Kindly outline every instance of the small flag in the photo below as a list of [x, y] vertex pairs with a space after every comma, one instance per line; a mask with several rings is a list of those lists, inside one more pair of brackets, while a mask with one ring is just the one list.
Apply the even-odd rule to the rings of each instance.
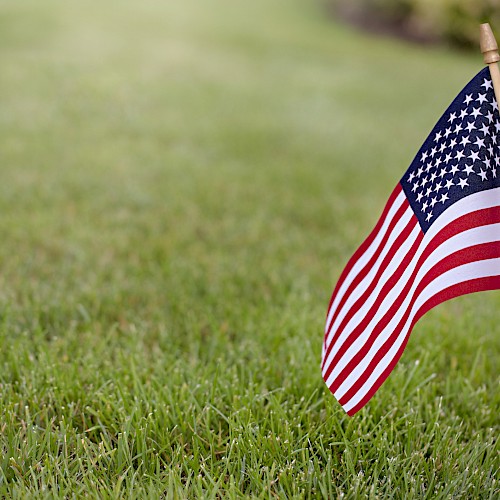
[[322, 375], [328, 387], [349, 415], [355, 414], [367, 403], [388, 376], [401, 356], [413, 327], [420, 317], [433, 307], [448, 299], [473, 292], [500, 289], [500, 117], [489, 70], [486, 66], [459, 94], [438, 122], [392, 193], [380, 219], [372, 232], [349, 261], [336, 286], [328, 308], [322, 357]]

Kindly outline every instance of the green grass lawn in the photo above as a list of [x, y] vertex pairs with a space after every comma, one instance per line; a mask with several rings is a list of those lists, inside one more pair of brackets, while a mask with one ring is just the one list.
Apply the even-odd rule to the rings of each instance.
[[320, 358], [325, 313], [333, 286], [344, 265], [376, 221], [387, 198], [438, 117], [459, 90], [482, 66], [481, 55], [466, 55], [362, 35], [329, 19], [321, 3], [295, 0], [79, 2], [10, 0], [0, 3], [0, 497], [189, 498], [207, 497], [322, 498], [499, 498], [499, 291], [460, 298], [436, 308], [418, 323], [401, 362], [367, 407], [353, 418], [347, 417], [321, 379]]

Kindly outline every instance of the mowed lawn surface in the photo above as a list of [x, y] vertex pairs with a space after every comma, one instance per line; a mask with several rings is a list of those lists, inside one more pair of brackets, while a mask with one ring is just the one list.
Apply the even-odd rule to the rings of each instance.
[[330, 19], [321, 3], [293, 0], [64, 2], [7, 0], [0, 4], [0, 495], [7, 497], [182, 498], [256, 497], [267, 498], [380, 498], [499, 498], [499, 292], [463, 297], [442, 305], [421, 319], [397, 368], [366, 408], [353, 418], [348, 418], [322, 382], [319, 364], [326, 309], [333, 286], [347, 260], [375, 224], [386, 199], [443, 110], [482, 64], [480, 57], [363, 35]]

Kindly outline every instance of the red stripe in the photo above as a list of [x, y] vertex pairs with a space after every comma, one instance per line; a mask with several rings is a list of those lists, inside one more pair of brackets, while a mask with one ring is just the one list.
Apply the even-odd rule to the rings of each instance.
[[[403, 230], [392, 244], [390, 249], [387, 253], [382, 262], [378, 264], [377, 269], [378, 269], [376, 274], [371, 281], [367, 289], [356, 302], [357, 305], [360, 301], [364, 303], [363, 297], [366, 298], [369, 296], [369, 290], [373, 290], [384, 271], [391, 261], [394, 255], [406, 240], [414, 229], [418, 224], [418, 219], [413, 214], [407, 226]], [[338, 317], [341, 307], [339, 303], [336, 313], [329, 324], [327, 334], [329, 334], [333, 324], [334, 318]], [[346, 301], [349, 298], [344, 295]], [[354, 304], [350, 309], [355, 308]], [[423, 236], [422, 231], [421, 234]]]
[[500, 289], [500, 276], [493, 276], [468, 281], [453, 285], [445, 289], [432, 297], [419, 309], [403, 342], [400, 348], [388, 366], [380, 376], [366, 395], [361, 399], [359, 403], [347, 412], [348, 416], [352, 416], [365, 406], [392, 371], [399, 360], [407, 344], [411, 332], [415, 323], [419, 320], [421, 316], [434, 307], [443, 302], [462, 295], [478, 292]]
[[[458, 251], [444, 258], [430, 269], [417, 286], [409, 305], [394, 331], [379, 349], [376, 354], [363, 373], [345, 394], [338, 401], [343, 405], [348, 402], [359, 390], [394, 343], [401, 332], [409, 317], [413, 306], [421, 293], [429, 283], [444, 273], [454, 268], [468, 263], [491, 259], [500, 256], [500, 241], [487, 243], [473, 246]], [[336, 390], [343, 380], [359, 363], [369, 350], [365, 344], [363, 347], [349, 363], [337, 378], [335, 382], [335, 389], [331, 388], [332, 392]], [[376, 335], [371, 336], [370, 348], [375, 339], [381, 332], [382, 328], [377, 328]], [[465, 291], [464, 294], [469, 292]], [[383, 317], [386, 318], [387, 314]]]
[[[412, 246], [390, 278], [381, 289], [376, 300], [362, 321], [360, 322], [342, 345], [331, 362], [327, 371], [323, 377], [327, 379], [334, 367], [349, 347], [362, 333], [380, 306], [380, 301], [379, 297], [385, 297], [394, 286], [406, 270], [414, 254], [418, 249], [424, 236], [424, 232], [420, 232]], [[405, 229], [397, 239], [390, 251], [379, 268], [376, 275], [365, 292], [360, 297], [350, 308], [348, 313], [339, 326], [329, 344], [323, 360], [323, 366], [335, 343], [349, 322], [359, 309], [366, 302], [378, 283], [381, 276], [394, 256], [395, 252], [408, 237], [418, 223], [417, 217], [413, 216], [412, 221], [414, 222], [413, 226], [409, 225]]]
[[[350, 360], [348, 364], [336, 378], [329, 390], [333, 392], [342, 384], [343, 380], [357, 365], [363, 358], [369, 350], [380, 333], [385, 327], [400, 307], [409, 291], [421, 266], [432, 252], [441, 244], [452, 236], [471, 228], [498, 222], [500, 222], [500, 207], [493, 207], [487, 209], [479, 210], [463, 216], [457, 219], [441, 230], [429, 243], [420, 257], [414, 270], [410, 278], [399, 295], [399, 299], [394, 302], [378, 323], [367, 341], [359, 352]], [[356, 329], [346, 340], [343, 345], [349, 347], [356, 338], [362, 333]], [[385, 294], [380, 294], [376, 304], [377, 309], [385, 298]], [[333, 369], [334, 363], [332, 362], [329, 366], [328, 375]], [[328, 376], [324, 375], [324, 379], [327, 380]], [[331, 350], [331, 343], [328, 348]], [[372, 319], [371, 315], [368, 320]]]
[[389, 211], [398, 195], [403, 191], [399, 182], [391, 194], [385, 206], [384, 210], [375, 227], [350, 259], [339, 278], [330, 300], [327, 312], [329, 311], [341, 285], [344, 281], [354, 265], [369, 247], [379, 232], [386, 218]]
[[366, 276], [373, 267], [378, 258], [385, 247], [388, 240], [395, 226], [409, 207], [409, 203], [405, 200], [390, 223], [388, 229], [383, 238], [381, 243], [366, 265], [358, 273], [350, 284], [347, 290], [343, 295], [341, 300], [337, 306], [330, 322], [328, 329], [328, 333], [331, 327], [331, 326], [336, 319], [340, 311], [353, 291]]

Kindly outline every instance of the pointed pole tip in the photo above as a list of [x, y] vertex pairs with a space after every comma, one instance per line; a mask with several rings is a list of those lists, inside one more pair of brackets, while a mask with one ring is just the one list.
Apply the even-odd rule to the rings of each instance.
[[500, 56], [498, 52], [498, 45], [489, 23], [485, 23], [480, 25], [480, 43], [481, 51], [483, 54], [485, 63], [488, 64], [494, 63], [500, 61]]

